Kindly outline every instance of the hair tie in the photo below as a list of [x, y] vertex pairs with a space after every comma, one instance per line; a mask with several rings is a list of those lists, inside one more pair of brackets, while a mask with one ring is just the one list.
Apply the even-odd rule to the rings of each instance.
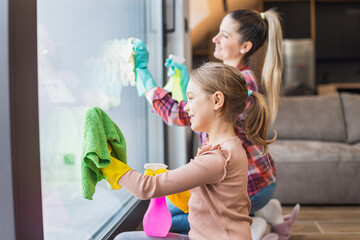
[[248, 92], [248, 96], [251, 96], [253, 92], [253, 91], [249, 89]]
[[264, 12], [261, 12], [260, 15], [263, 20], [265, 20], [265, 16]]

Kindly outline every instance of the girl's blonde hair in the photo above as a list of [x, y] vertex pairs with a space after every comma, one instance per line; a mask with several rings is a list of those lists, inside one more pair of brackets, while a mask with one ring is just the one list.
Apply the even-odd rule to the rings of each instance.
[[244, 63], [248, 63], [250, 56], [254, 54], [259, 48], [263, 46], [267, 39], [267, 47], [262, 73], [262, 84], [264, 85], [267, 96], [270, 113], [270, 117], [272, 124], [275, 120], [278, 107], [278, 99], [279, 99], [283, 65], [282, 56], [282, 33], [279, 14], [273, 9], [268, 10], [261, 14], [253, 10], [240, 9], [229, 13], [229, 16], [238, 23], [237, 32], [241, 35], [240, 43], [251, 41], [253, 45], [249, 52], [246, 53], [244, 57]]
[[206, 93], [213, 94], [217, 91], [223, 92], [225, 100], [222, 110], [230, 120], [234, 122], [239, 114], [243, 112], [250, 97], [254, 100], [248, 113], [245, 119], [243, 127], [248, 137], [263, 147], [264, 152], [266, 152], [268, 145], [275, 141], [277, 135], [271, 140], [267, 140], [267, 133], [269, 117], [269, 112], [267, 104], [262, 94], [254, 92], [248, 97], [248, 85], [238, 69], [224, 64], [223, 63], [209, 62], [192, 71], [190, 79], [200, 86]]

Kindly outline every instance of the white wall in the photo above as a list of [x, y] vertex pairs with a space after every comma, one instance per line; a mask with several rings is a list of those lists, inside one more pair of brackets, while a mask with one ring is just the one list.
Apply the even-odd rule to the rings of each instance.
[[[190, 35], [189, 22], [189, 0], [175, 0], [175, 33], [167, 33], [167, 41], [166, 56], [173, 54], [179, 56], [184, 57], [186, 61], [185, 63], [190, 73], [192, 66], [192, 59]], [[180, 167], [186, 164], [189, 159], [188, 151], [189, 147], [189, 139], [191, 136], [191, 129], [189, 128], [172, 126], [168, 128], [168, 152], [169, 157], [168, 161], [169, 165], [169, 169], [172, 169]], [[166, 18], [167, 28], [171, 28], [173, 26], [172, 7], [173, 1], [167, 0], [167, 11]], [[186, 30], [186, 20], [188, 29]]]
[[[163, 124], [160, 118], [156, 114], [152, 113], [152, 106], [148, 103], [148, 140], [149, 162], [165, 162], [164, 145], [164, 131]], [[158, 0], [156, 1], [146, 1], [147, 6], [146, 21], [147, 26], [146, 29], [146, 42], [147, 46], [156, 46], [160, 45], [163, 46], [163, 36], [162, 1]], [[166, 51], [160, 47], [156, 47], [157, 52], [149, 52], [149, 62], [148, 67], [154, 79], [159, 86], [163, 86], [163, 68], [159, 66], [163, 66], [163, 51]], [[156, 139], [153, 137], [156, 136]]]

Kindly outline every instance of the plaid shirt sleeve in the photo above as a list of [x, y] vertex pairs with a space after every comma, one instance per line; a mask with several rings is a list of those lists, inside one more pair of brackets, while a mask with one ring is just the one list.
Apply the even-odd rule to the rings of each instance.
[[184, 108], [187, 103], [186, 101], [182, 101], [178, 102], [171, 97], [171, 93], [161, 88], [157, 88], [154, 93], [153, 98], [153, 104], [154, 112], [158, 114], [162, 118], [166, 124], [170, 125], [185, 126], [190, 126], [190, 119], [187, 113]]

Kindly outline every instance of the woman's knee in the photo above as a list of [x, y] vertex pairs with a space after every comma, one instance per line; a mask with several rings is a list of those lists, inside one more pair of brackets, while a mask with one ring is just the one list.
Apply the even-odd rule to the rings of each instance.
[[258, 192], [254, 195], [250, 197], [251, 203], [251, 210], [250, 214], [252, 214], [256, 211], [264, 207], [270, 200], [273, 196], [275, 192], [276, 188], [276, 182], [273, 182], [273, 183], [267, 186]]

